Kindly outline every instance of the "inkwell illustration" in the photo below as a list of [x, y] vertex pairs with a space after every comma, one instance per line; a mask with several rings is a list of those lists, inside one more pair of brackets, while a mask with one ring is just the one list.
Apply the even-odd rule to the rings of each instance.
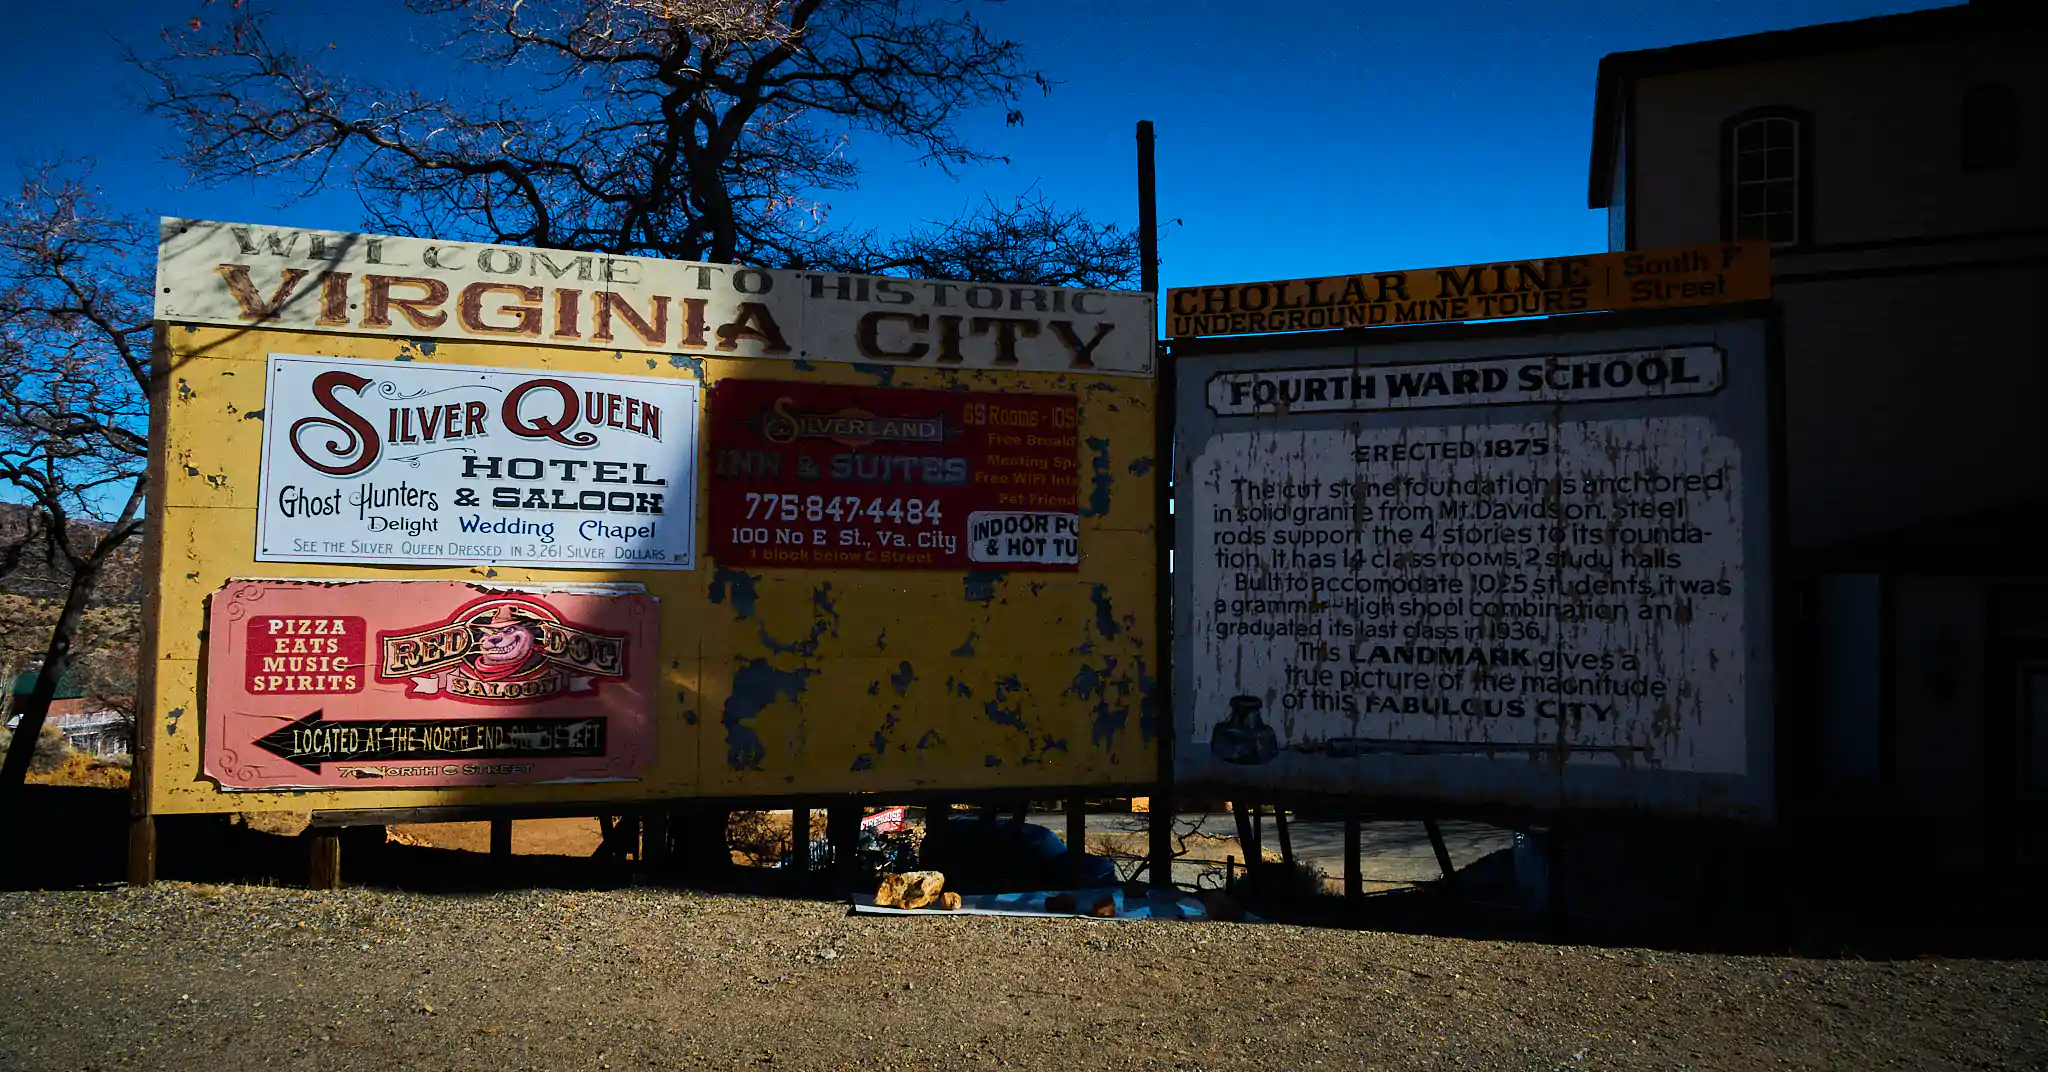
[[1213, 728], [1210, 743], [1212, 754], [1223, 762], [1242, 765], [1264, 764], [1275, 758], [1279, 751], [1277, 734], [1262, 718], [1263, 701], [1257, 697], [1240, 695], [1231, 698], [1229, 714]]

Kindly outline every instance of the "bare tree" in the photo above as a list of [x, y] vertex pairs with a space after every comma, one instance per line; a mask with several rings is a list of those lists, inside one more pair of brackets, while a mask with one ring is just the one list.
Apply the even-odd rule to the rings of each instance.
[[336, 174], [348, 174], [363, 199], [369, 229], [706, 261], [1101, 287], [1128, 285], [1138, 272], [1135, 232], [1054, 207], [1033, 191], [1008, 204], [992, 201], [899, 239], [834, 225], [823, 198], [858, 185], [861, 167], [847, 152], [849, 136], [867, 134], [947, 172], [1002, 159], [967, 142], [959, 122], [982, 109], [1000, 109], [1011, 125], [1023, 122], [1022, 97], [1052, 88], [1015, 41], [991, 35], [962, 3], [921, 0], [402, 0], [414, 15], [450, 28], [446, 50], [475, 65], [456, 99], [415, 87], [370, 84], [328, 70], [325, 49], [311, 53], [276, 39], [270, 16], [254, 4], [206, 9], [187, 27], [166, 31], [162, 47], [129, 54], [149, 78], [149, 108], [173, 121], [183, 136], [178, 158], [201, 181], [292, 178], [319, 190]]
[[151, 314], [148, 306], [150, 253], [138, 224], [106, 214], [86, 181], [69, 169], [49, 168], [29, 175], [0, 218], [0, 480], [33, 510], [23, 548], [8, 555], [18, 566], [27, 544], [34, 544], [64, 583], [63, 604], [52, 627], [33, 688], [15, 709], [20, 718], [0, 774], [0, 801], [10, 802], [22, 782], [52, 699], [76, 655], [75, 645], [96, 589], [122, 547], [140, 530], [145, 478]]

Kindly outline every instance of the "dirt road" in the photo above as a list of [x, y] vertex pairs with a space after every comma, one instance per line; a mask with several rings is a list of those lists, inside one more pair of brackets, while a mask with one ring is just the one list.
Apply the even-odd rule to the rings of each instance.
[[2041, 1068], [2048, 1059], [2048, 961], [1803, 961], [1552, 946], [1263, 925], [848, 917], [839, 905], [642, 889], [595, 892], [523, 891], [468, 896], [167, 885], [141, 891], [1, 893], [0, 1068], [30, 1070], [206, 1068], [210, 1070], [837, 1069], [1781, 1068]]

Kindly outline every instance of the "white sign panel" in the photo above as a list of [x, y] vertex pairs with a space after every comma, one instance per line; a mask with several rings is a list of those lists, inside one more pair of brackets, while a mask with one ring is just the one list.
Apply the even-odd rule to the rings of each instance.
[[696, 380], [274, 355], [269, 358], [256, 560], [401, 565], [479, 564], [580, 569], [691, 569], [695, 563], [699, 390]]
[[1508, 756], [1563, 753], [1566, 762], [1733, 775], [1745, 771], [1744, 474], [1740, 449], [1705, 417], [1678, 415], [1610, 420], [1230, 432], [1208, 438], [1190, 473], [1193, 715], [1182, 722], [1192, 746], [1230, 764], [1266, 764], [1285, 751], [1340, 758], [1374, 754]]
[[1076, 564], [1079, 560], [1078, 549], [1079, 516], [1075, 512], [977, 511], [969, 515], [969, 560], [978, 563]]
[[288, 330], [506, 342], [671, 354], [679, 365], [689, 356], [1152, 376], [1155, 300], [1142, 292], [983, 284], [759, 268], [580, 252], [168, 218], [161, 221], [155, 316], [161, 321], [245, 327], [260, 324]]
[[1714, 346], [1693, 346], [1646, 350], [1405, 364], [1219, 373], [1208, 381], [1208, 402], [1213, 413], [1232, 416], [1325, 412], [1351, 412], [1710, 395], [1722, 387], [1724, 354]]

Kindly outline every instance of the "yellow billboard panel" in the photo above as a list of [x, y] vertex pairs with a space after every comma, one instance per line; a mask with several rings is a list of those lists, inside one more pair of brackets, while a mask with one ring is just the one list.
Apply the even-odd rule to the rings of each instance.
[[1767, 243], [1736, 242], [1547, 259], [1171, 289], [1167, 298], [1167, 336], [1172, 338], [1288, 332], [1526, 317], [1596, 311], [1692, 306], [1765, 299], [1772, 293]]
[[[238, 324], [164, 321], [152, 415], [160, 481], [151, 500], [141, 807], [149, 813], [364, 810], [466, 805], [1145, 785], [1157, 778], [1152, 700], [1157, 659], [1150, 301], [1111, 292], [1009, 294], [976, 330], [973, 313], [998, 298], [950, 291], [962, 311], [875, 322], [959, 336], [960, 360], [866, 360], [858, 285], [819, 284], [827, 310], [807, 308], [811, 279], [753, 274], [742, 293], [776, 288], [787, 353], [677, 352], [674, 331], [661, 351], [480, 338], [395, 336], [318, 323], [322, 308]], [[365, 297], [341, 253], [423, 272], [424, 253], [396, 239], [293, 242], [259, 228], [219, 229], [203, 252], [240, 268], [198, 270], [169, 248], [161, 272], [185, 307], [240, 317], [239, 282], [274, 297], [293, 270], [266, 259], [321, 251], [337, 264], [305, 267], [296, 285], [344, 304]], [[607, 268], [616, 278], [697, 280], [697, 273], [636, 261]], [[511, 256], [466, 246], [461, 265], [506, 268]], [[629, 292], [653, 332], [662, 294]], [[1146, 355], [1111, 342], [1142, 334]], [[885, 331], [883, 349], [916, 349]]]

